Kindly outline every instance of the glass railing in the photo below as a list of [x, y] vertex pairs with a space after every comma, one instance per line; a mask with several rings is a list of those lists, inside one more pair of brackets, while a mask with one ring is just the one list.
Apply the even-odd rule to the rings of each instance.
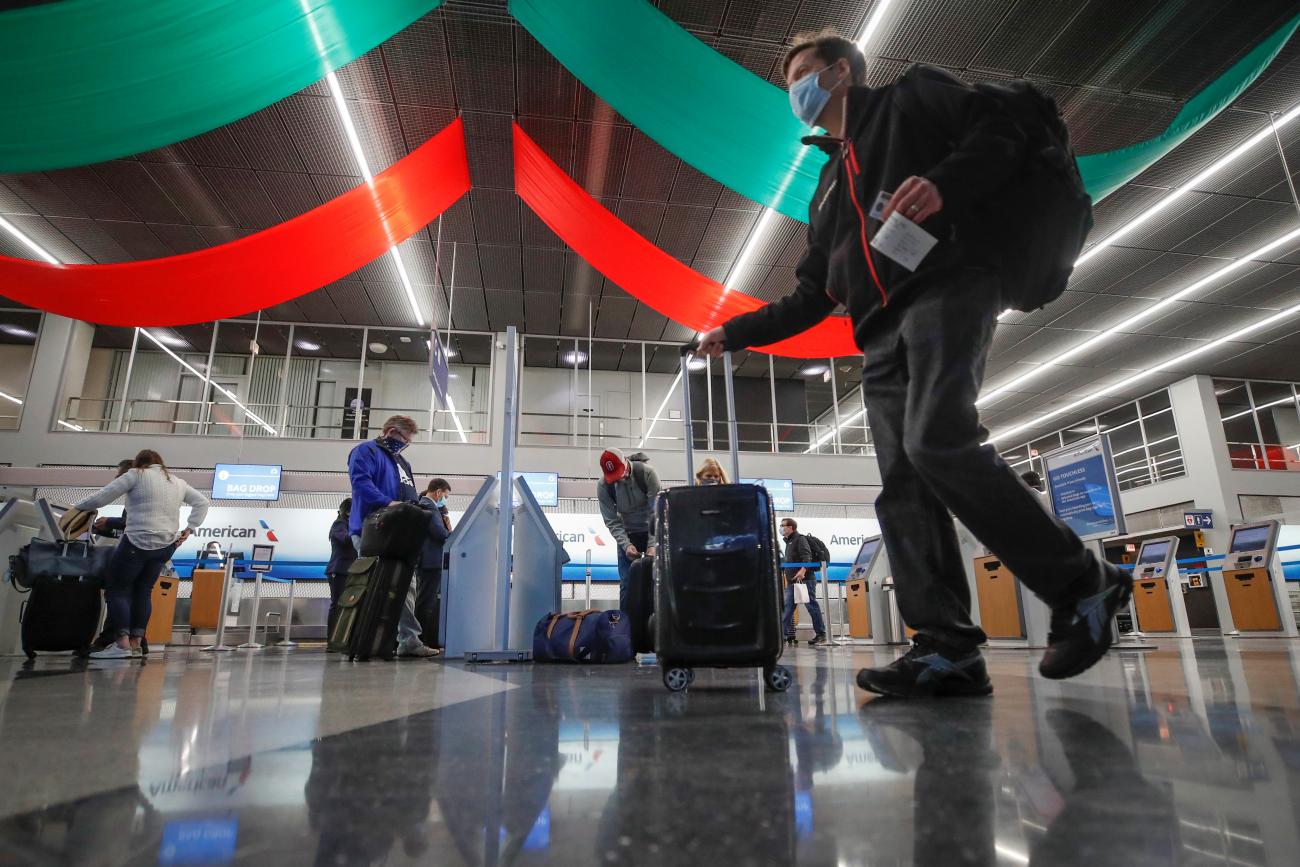
[[378, 426], [391, 415], [402, 414], [413, 418], [421, 430], [416, 442], [488, 444], [489, 440], [489, 413], [479, 411], [414, 410], [403, 407], [373, 407], [363, 410], [359, 420], [351, 407], [329, 405], [235, 404], [227, 400], [205, 401], [130, 399], [71, 398], [57, 425], [62, 430], [180, 435], [341, 440], [363, 439], [378, 435]]

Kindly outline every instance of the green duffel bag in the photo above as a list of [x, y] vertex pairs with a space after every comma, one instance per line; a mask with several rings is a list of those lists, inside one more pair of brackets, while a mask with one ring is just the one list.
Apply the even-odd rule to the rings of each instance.
[[370, 581], [370, 574], [379, 557], [359, 557], [348, 570], [346, 583], [338, 603], [339, 613], [328, 640], [328, 650], [332, 652], [348, 653], [351, 635], [360, 618], [363, 603]]

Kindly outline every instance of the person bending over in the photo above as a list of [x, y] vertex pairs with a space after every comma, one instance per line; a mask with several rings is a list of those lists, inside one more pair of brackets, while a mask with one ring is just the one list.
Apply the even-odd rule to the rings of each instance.
[[619, 583], [619, 610], [626, 610], [628, 573], [633, 560], [644, 554], [653, 558], [654, 550], [652, 539], [655, 501], [660, 489], [659, 478], [644, 453], [637, 453], [625, 458], [620, 450], [612, 448], [603, 452], [599, 460], [603, 481], [597, 483], [597, 497], [604, 523], [616, 542]]

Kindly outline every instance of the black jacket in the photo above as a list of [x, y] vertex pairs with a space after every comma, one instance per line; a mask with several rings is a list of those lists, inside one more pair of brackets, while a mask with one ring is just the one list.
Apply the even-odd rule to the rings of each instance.
[[331, 548], [331, 555], [325, 571], [327, 575], [337, 575], [346, 573], [357, 558], [357, 553], [349, 531], [348, 520], [342, 517], [337, 517], [330, 527], [329, 536]]
[[[772, 343], [810, 329], [842, 303], [847, 309], [858, 345], [863, 346], [872, 318], [884, 307], [903, 298], [911, 287], [941, 272], [963, 266], [990, 266], [988, 248], [995, 225], [980, 203], [1018, 170], [1024, 155], [1024, 135], [996, 101], [941, 69], [914, 64], [892, 86], [851, 88], [847, 98], [846, 139], [812, 135], [802, 141], [830, 153], [810, 207], [807, 251], [795, 269], [797, 285], [792, 295], [725, 323], [726, 345], [731, 350]], [[942, 210], [921, 225], [940, 241], [912, 273], [868, 245], [882, 224], [869, 215], [880, 191], [893, 192], [908, 176], [923, 176], [935, 184], [944, 200]]]
[[[796, 531], [786, 538], [783, 562], [788, 563], [808, 563], [815, 562], [811, 547], [804, 535]], [[811, 576], [815, 570], [811, 567], [795, 567], [786, 570], [787, 581], [792, 581], [800, 568], [805, 568], [805, 578]]]
[[419, 568], [424, 570], [441, 569], [442, 565], [444, 545], [450, 534], [444, 522], [444, 513], [435, 506], [433, 500], [428, 497], [420, 497], [419, 505], [429, 511], [429, 518], [427, 535], [422, 545], [419, 563]]

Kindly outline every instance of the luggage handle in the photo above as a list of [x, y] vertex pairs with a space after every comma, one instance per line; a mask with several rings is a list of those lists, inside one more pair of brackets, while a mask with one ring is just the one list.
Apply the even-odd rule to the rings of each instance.
[[576, 646], [583, 620], [588, 616], [601, 613], [599, 609], [585, 609], [579, 611], [556, 614], [551, 615], [551, 619], [546, 633], [548, 640], [552, 637], [555, 627], [561, 619], [570, 619], [574, 620], [568, 652], [568, 658], [576, 660]]
[[[685, 455], [687, 472], [687, 485], [694, 484], [694, 436], [690, 394], [689, 369], [690, 358], [699, 348], [698, 337], [682, 346], [680, 350], [680, 374], [682, 382]], [[737, 419], [735, 406], [734, 385], [730, 350], [724, 350], [723, 356], [724, 368], [724, 384], [727, 413], [727, 424], [733, 483], [738, 483], [740, 478]]]

